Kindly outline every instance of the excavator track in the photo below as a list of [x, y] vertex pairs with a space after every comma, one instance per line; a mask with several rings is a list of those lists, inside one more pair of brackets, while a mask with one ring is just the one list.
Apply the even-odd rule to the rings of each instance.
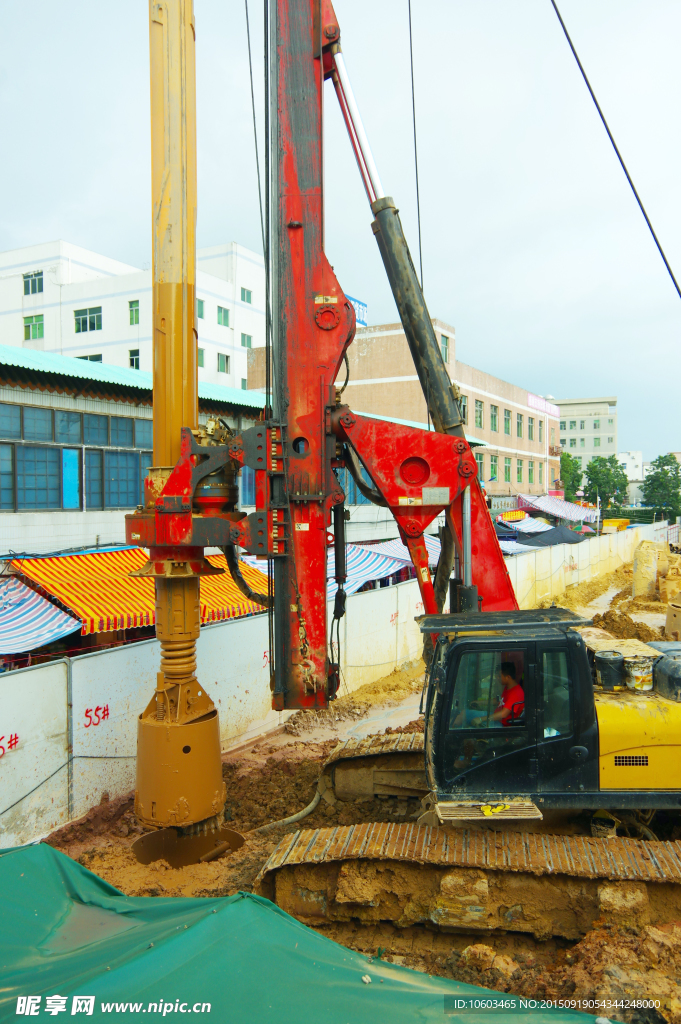
[[384, 921], [399, 927], [423, 924], [445, 930], [512, 931], [530, 933], [540, 940], [553, 935], [575, 940], [585, 934], [597, 918], [606, 913], [612, 922], [632, 927], [676, 921], [681, 914], [681, 842], [650, 842], [632, 839], [610, 839], [502, 831], [446, 829], [414, 824], [377, 823], [300, 831], [284, 837], [256, 878], [256, 890], [302, 921], [312, 925], [354, 920], [371, 926]]
[[403, 733], [385, 736], [372, 736], [362, 739], [349, 739], [338, 744], [325, 763], [323, 771], [337, 799], [343, 800], [366, 799], [376, 796], [396, 796], [400, 798], [423, 798], [429, 790], [424, 767], [424, 737], [422, 733]]

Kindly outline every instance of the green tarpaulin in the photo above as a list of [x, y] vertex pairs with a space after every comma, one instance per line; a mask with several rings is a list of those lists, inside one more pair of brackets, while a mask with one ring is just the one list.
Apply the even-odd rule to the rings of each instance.
[[[3, 852], [0, 858], [0, 1019], [18, 1021], [24, 1015], [56, 1020], [92, 1018], [132, 1022], [199, 1012], [203, 1021], [263, 1024], [369, 1024], [446, 1021], [445, 999], [514, 999], [518, 998], [430, 976], [362, 956], [313, 932], [263, 898], [246, 893], [224, 898], [129, 898], [52, 847], [42, 844]], [[480, 1013], [463, 1005], [451, 1019], [499, 1024], [525, 1017], [539, 1023], [557, 1019], [594, 1021], [581, 1013], [558, 1011], [497, 1010]]]

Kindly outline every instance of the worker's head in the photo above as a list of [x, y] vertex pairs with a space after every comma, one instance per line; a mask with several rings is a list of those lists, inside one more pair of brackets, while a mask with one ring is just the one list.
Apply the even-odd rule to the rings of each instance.
[[501, 682], [505, 688], [509, 688], [516, 684], [516, 667], [514, 662], [509, 661], [501, 662], [500, 670]]

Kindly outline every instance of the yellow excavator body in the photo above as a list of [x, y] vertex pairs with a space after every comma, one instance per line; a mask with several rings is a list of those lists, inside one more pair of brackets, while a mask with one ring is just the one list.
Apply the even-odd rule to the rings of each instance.
[[601, 790], [667, 790], [681, 788], [681, 704], [652, 692], [640, 693], [629, 691], [607, 691], [596, 693], [595, 700], [599, 739], [599, 785]]

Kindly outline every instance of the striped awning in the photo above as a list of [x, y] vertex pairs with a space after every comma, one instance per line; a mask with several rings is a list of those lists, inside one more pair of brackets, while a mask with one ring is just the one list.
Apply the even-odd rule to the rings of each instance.
[[[365, 549], [375, 552], [380, 553], [399, 560], [406, 565], [411, 565], [411, 558], [407, 547], [397, 538], [374, 545], [364, 545]], [[429, 556], [429, 562], [431, 566], [436, 566], [440, 556], [441, 545], [438, 538], [430, 535], [424, 534], [424, 539]]]
[[553, 516], [575, 522], [597, 522], [600, 513], [595, 509], [589, 509], [580, 505], [547, 495], [541, 496], [518, 495], [518, 507], [538, 509]]
[[15, 577], [6, 577], [0, 581], [0, 654], [18, 654], [34, 650], [63, 637], [81, 628], [81, 623], [32, 590], [25, 584]]
[[[154, 602], [154, 580], [149, 577], [130, 577], [130, 572], [143, 566], [147, 560], [147, 553], [140, 548], [123, 548], [118, 550], [30, 559], [16, 559], [12, 564], [13, 568], [40, 588], [45, 595], [55, 600], [65, 609], [80, 620], [82, 635], [116, 629], [150, 626], [155, 623]], [[202, 578], [200, 586], [201, 619], [203, 623], [252, 614], [263, 610], [261, 606], [245, 599], [227, 571], [221, 575]], [[266, 593], [266, 577], [257, 569], [242, 563], [242, 575], [253, 590]], [[223, 554], [208, 558], [213, 565], [227, 569]]]

